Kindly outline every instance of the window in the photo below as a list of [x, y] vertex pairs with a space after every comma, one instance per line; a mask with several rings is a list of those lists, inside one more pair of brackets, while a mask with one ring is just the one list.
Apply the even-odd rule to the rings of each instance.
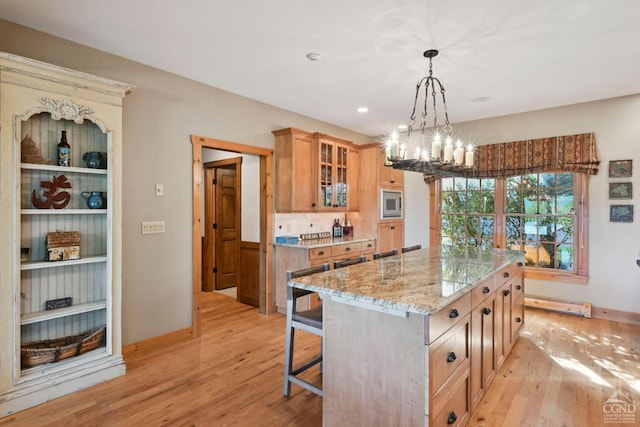
[[526, 277], [586, 284], [587, 276], [586, 218], [587, 198], [587, 175], [564, 172], [531, 174], [498, 179], [488, 178], [444, 178], [435, 183], [435, 196], [439, 202], [437, 214], [432, 215], [432, 229], [440, 232], [432, 234], [432, 242], [458, 247], [507, 248], [525, 252]]

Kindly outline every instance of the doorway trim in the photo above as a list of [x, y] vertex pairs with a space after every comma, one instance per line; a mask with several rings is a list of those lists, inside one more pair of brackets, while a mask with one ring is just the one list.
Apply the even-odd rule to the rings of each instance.
[[191, 135], [193, 170], [193, 177], [192, 198], [193, 202], [192, 267], [192, 303], [192, 337], [199, 337], [201, 333], [201, 308], [202, 252], [201, 239], [202, 241], [203, 177], [202, 148], [207, 148], [243, 154], [251, 154], [260, 156], [260, 270], [259, 274], [260, 286], [260, 298], [259, 311], [263, 314], [270, 314], [275, 312], [273, 274], [273, 231], [274, 217], [273, 194], [273, 150], [265, 148], [253, 146], [196, 135]]

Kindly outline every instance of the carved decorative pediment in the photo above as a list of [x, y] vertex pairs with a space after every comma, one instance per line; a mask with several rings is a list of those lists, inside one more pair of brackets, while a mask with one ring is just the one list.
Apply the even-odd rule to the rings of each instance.
[[52, 119], [57, 120], [63, 119], [68, 120], [72, 120], [78, 124], [82, 124], [85, 118], [91, 118], [89, 117], [94, 111], [90, 108], [82, 105], [78, 105], [67, 99], [60, 101], [47, 98], [41, 98], [41, 102], [47, 112], [51, 114]]

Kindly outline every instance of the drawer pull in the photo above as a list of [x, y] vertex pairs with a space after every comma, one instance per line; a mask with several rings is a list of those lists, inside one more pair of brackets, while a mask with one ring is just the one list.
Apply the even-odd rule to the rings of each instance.
[[486, 316], [487, 315], [491, 314], [491, 309], [487, 307], [486, 306], [483, 310], [483, 312]]
[[523, 265], [523, 263], [522, 262], [518, 262], [517, 265], [518, 267], [522, 267]]
[[325, 253], [323, 251], [319, 251], [318, 254], [319, 256], [323, 256]]
[[509, 295], [510, 295], [511, 291], [510, 293], [510, 290], [505, 290], [504, 289], [503, 294], [505, 297]]
[[522, 318], [520, 317], [516, 317], [515, 321], [518, 323], [521, 323], [522, 322]]
[[522, 286], [520, 285], [516, 285], [516, 290], [521, 290], [522, 288]]
[[457, 358], [456, 354], [454, 352], [450, 352], [447, 358], [447, 362], [449, 363], [454, 362]]
[[351, 251], [351, 248], [350, 247], [346, 247], [345, 250], [345, 252], [347, 252]]
[[367, 246], [367, 248], [371, 248], [373, 246], [370, 242]]
[[459, 315], [459, 311], [458, 313], [457, 309], [453, 309], [453, 311], [452, 309], [449, 315], [450, 318], [457, 318]]
[[485, 294], [490, 292], [490, 288], [488, 287], [484, 287], [482, 292]]
[[503, 275], [504, 278], [508, 278], [510, 276], [509, 272], [505, 272]]
[[454, 424], [455, 423], [457, 419], [457, 414], [456, 416], [455, 412], [451, 412], [447, 420], [447, 424], [450, 425]]

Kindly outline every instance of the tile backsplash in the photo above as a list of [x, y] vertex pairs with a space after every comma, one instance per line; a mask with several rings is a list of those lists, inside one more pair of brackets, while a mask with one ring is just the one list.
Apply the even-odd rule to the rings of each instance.
[[341, 224], [344, 219], [344, 213], [330, 212], [325, 213], [275, 213], [275, 236], [297, 236], [308, 233], [331, 232], [333, 223], [336, 218], [341, 218]]

